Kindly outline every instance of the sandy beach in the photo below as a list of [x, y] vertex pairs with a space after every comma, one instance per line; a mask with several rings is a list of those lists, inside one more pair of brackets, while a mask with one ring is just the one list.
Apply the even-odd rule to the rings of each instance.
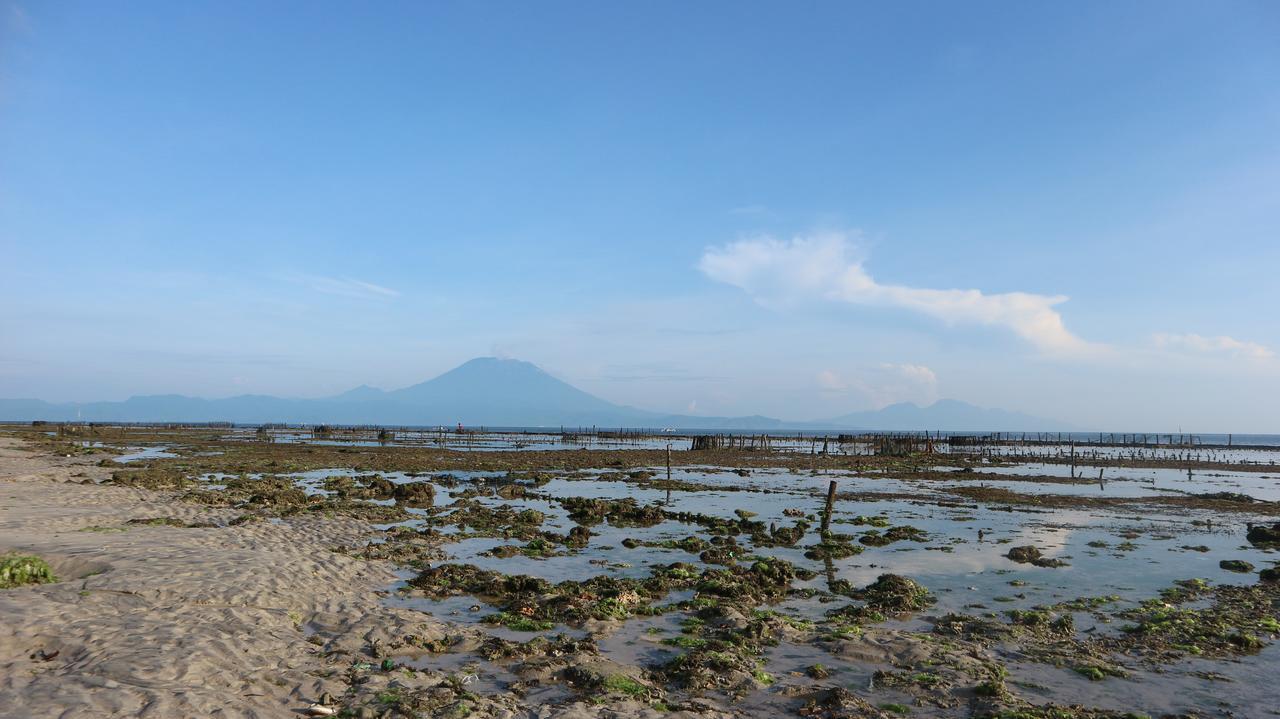
[[367, 530], [351, 520], [181, 530], [166, 526], [135, 526], [126, 531], [111, 530], [131, 520], [162, 516], [214, 523], [227, 520], [225, 511], [178, 503], [151, 491], [86, 484], [109, 473], [85, 461], [32, 455], [12, 440], [0, 440], [0, 548], [45, 556], [61, 581], [56, 584], [0, 593], [0, 677], [0, 715], [16, 717], [73, 716], [196, 716], [257, 717], [287, 716], [325, 692], [342, 688], [326, 678], [334, 663], [324, 655], [334, 648], [308, 641], [308, 626], [325, 625], [358, 643], [403, 626], [405, 620], [378, 607], [377, 592], [394, 578], [386, 567], [333, 553], [327, 549]]

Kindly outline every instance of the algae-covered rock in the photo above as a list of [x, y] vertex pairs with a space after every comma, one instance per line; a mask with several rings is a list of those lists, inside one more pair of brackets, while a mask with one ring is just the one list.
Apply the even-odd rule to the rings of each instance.
[[700, 553], [708, 549], [711, 545], [708, 541], [693, 535], [691, 535], [679, 540], [669, 540], [659, 543], [659, 545], [667, 548], [680, 549], [689, 553], [694, 554]]
[[514, 557], [521, 553], [521, 548], [513, 545], [501, 545], [481, 554], [503, 559]]
[[376, 499], [380, 500], [392, 498], [395, 488], [394, 483], [380, 475], [372, 475], [356, 477], [350, 477], [343, 475], [335, 475], [326, 478], [322, 486], [327, 490], [335, 493], [340, 499]]
[[737, 632], [712, 631], [713, 638], [693, 644], [688, 652], [677, 656], [658, 668], [659, 676], [672, 684], [696, 690], [713, 688], [748, 687], [752, 688], [773, 683], [773, 677], [763, 671], [751, 647], [735, 642]]
[[571, 519], [583, 525], [591, 525], [598, 524], [606, 520], [612, 525], [618, 527], [649, 527], [664, 521], [666, 517], [661, 506], [653, 505], [642, 506], [633, 498], [614, 500], [570, 497], [557, 500], [568, 512]]
[[37, 584], [51, 583], [57, 580], [46, 561], [36, 556], [9, 554], [0, 556], [0, 589], [5, 589]]
[[731, 565], [736, 563], [737, 558], [744, 553], [743, 548], [731, 537], [714, 537], [713, 546], [700, 553], [700, 560], [708, 564]]
[[1219, 564], [1220, 568], [1229, 571], [1241, 573], [1248, 573], [1253, 571], [1255, 566], [1245, 560], [1222, 560]]
[[251, 495], [247, 500], [248, 504], [277, 507], [288, 507], [307, 504], [308, 498], [304, 491], [293, 487], [283, 488], [270, 487]]
[[1262, 525], [1250, 525], [1248, 529], [1246, 537], [1249, 542], [1255, 545], [1263, 545], [1280, 544], [1280, 521], [1269, 527]]
[[415, 507], [431, 507], [434, 503], [434, 486], [428, 483], [415, 482], [396, 485], [393, 495], [397, 502], [406, 506]]
[[896, 613], [902, 613], [921, 610], [934, 603], [936, 599], [921, 585], [913, 580], [899, 575], [886, 573], [879, 576], [876, 581], [859, 591], [859, 595], [869, 606], [878, 610]]
[[1006, 556], [1013, 561], [1021, 563], [1030, 563], [1040, 559], [1042, 555], [1039, 549], [1033, 546], [1028, 545], [1011, 548]]
[[512, 483], [499, 485], [495, 492], [498, 497], [509, 500], [521, 498], [526, 495], [526, 490], [523, 485]]
[[564, 542], [566, 546], [577, 548], [587, 547], [591, 536], [590, 529], [584, 526], [578, 525], [570, 529], [566, 536]]
[[803, 538], [808, 528], [808, 523], [801, 521], [790, 527], [778, 527], [772, 524], [769, 527], [767, 532], [763, 531], [754, 532], [751, 538], [754, 545], [758, 547], [793, 546]]
[[882, 533], [877, 530], [868, 530], [861, 535], [858, 540], [862, 544], [875, 547], [885, 546], [898, 541], [907, 540], [919, 542], [926, 541], [927, 534], [918, 528], [906, 525], [892, 527]]
[[1011, 548], [1006, 556], [1011, 560], [1020, 563], [1028, 563], [1040, 567], [1046, 567], [1051, 568], [1056, 567], [1067, 566], [1066, 562], [1060, 559], [1045, 557], [1037, 547], [1028, 545]]
[[805, 557], [812, 560], [835, 560], [842, 559], [859, 554], [863, 551], [863, 547], [852, 543], [849, 535], [827, 533], [823, 535], [820, 542], [806, 548]]
[[828, 719], [855, 717], [866, 719], [883, 719], [897, 715], [875, 707], [846, 688], [837, 686], [832, 688], [824, 688], [814, 693], [798, 711], [801, 716]]
[[612, 662], [608, 660], [588, 657], [584, 663], [575, 664], [565, 668], [562, 673], [562, 677], [568, 686], [582, 691], [597, 695], [597, 701], [607, 701], [621, 698], [642, 699], [649, 696], [658, 696], [661, 691], [645, 682], [637, 669]]

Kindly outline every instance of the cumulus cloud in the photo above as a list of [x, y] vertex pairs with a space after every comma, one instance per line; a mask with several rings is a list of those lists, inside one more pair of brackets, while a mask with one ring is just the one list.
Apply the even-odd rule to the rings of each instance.
[[1239, 340], [1225, 335], [1207, 337], [1196, 334], [1180, 334], [1158, 333], [1152, 338], [1158, 347], [1171, 350], [1205, 354], [1222, 354], [1255, 359], [1267, 359], [1274, 356], [1274, 352], [1269, 348], [1257, 343]]
[[773, 306], [815, 301], [837, 302], [863, 306], [903, 308], [952, 324], [972, 324], [1001, 327], [1013, 332], [1046, 354], [1078, 354], [1099, 348], [1066, 330], [1061, 314], [1053, 308], [1069, 299], [1065, 296], [1016, 292], [987, 294], [975, 289], [931, 289], [879, 283], [867, 272], [845, 233], [828, 233], [784, 240], [768, 237], [743, 240], [706, 250], [698, 267], [710, 279], [741, 288], [760, 303]]
[[847, 377], [829, 368], [818, 372], [815, 379], [821, 392], [833, 398], [852, 394], [861, 396], [878, 408], [900, 401], [912, 401], [929, 403], [937, 399], [937, 376], [927, 365], [882, 363], [878, 366], [861, 368]]
[[918, 384], [929, 387], [936, 387], [937, 383], [937, 377], [933, 370], [926, 366], [911, 364], [894, 364], [884, 363], [881, 368], [895, 372], [904, 378]]

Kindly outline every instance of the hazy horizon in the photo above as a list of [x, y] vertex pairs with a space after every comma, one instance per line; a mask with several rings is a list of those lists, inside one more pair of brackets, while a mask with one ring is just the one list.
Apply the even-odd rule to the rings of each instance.
[[406, 388], [485, 354], [526, 360], [592, 395], [645, 410], [703, 415], [825, 418], [906, 401], [926, 405], [942, 397], [1099, 428], [1280, 433], [1280, 325], [1268, 311], [1280, 304], [1280, 84], [1280, 8], [1264, 2], [1046, 5], [820, 4], [802, 15], [780, 5], [415, 5], [370, 7], [15, 2], [0, 12], [0, 397], [86, 402], [146, 395], [328, 397], [361, 385]]
[[[555, 425], [648, 426], [647, 422], [673, 420], [677, 417], [730, 420], [733, 424], [697, 423], [683, 428], [756, 431], [804, 429], [849, 429], [898, 431], [1053, 432], [1073, 434], [1123, 433], [1227, 435], [1231, 433], [1210, 427], [1163, 427], [1081, 426], [1052, 417], [1038, 416], [1005, 408], [980, 405], [945, 397], [923, 402], [904, 400], [869, 409], [824, 416], [770, 416], [754, 413], [729, 416], [655, 408], [638, 408], [588, 393], [589, 399], [614, 405], [616, 409], [646, 411], [650, 416], [549, 417], [543, 422], [505, 422], [485, 413], [494, 411], [493, 402], [525, 408], [536, 404], [556, 416], [559, 410], [551, 409], [564, 398], [546, 398], [552, 405], [541, 405], [534, 398], [545, 392], [546, 387], [505, 385], [501, 371], [491, 379], [499, 385], [481, 379], [461, 400], [447, 402], [442, 415], [439, 406], [412, 395], [415, 391], [470, 369], [470, 383], [502, 366], [513, 365], [532, 368], [533, 374], [552, 378], [574, 393], [580, 390], [571, 383], [521, 359], [488, 356], [473, 358], [444, 373], [404, 387], [381, 388], [363, 384], [339, 393], [315, 397], [279, 396], [266, 393], [232, 395], [224, 397], [201, 397], [183, 394], [145, 395], [102, 401], [93, 400], [52, 403], [50, 407], [93, 407], [98, 411], [83, 421], [158, 422], [190, 422], [231, 421], [241, 424], [281, 423], [303, 425], [321, 423], [394, 426], [481, 425], [508, 427], [550, 427]], [[225, 412], [240, 413], [246, 408], [234, 406], [234, 401], [245, 398], [269, 398], [286, 404], [259, 417], [233, 419]], [[11, 400], [39, 398], [0, 398], [0, 420], [50, 419], [57, 421], [80, 418], [15, 415]], [[115, 411], [128, 411], [126, 400], [148, 400], [146, 412], [154, 412], [159, 407], [165, 419], [116, 415]], [[233, 406], [214, 410], [185, 403], [155, 405], [151, 400], [170, 398], [229, 403]], [[363, 410], [360, 421], [324, 413], [352, 408], [351, 402], [383, 408]], [[1278, 433], [1244, 431], [1235, 434], [1277, 437]], [[323, 408], [305, 407], [295, 403], [320, 403]], [[206, 414], [187, 416], [183, 407]], [[766, 423], [735, 424], [758, 418]], [[973, 423], [999, 421], [999, 426]], [[413, 408], [408, 416], [402, 412], [406, 407]], [[897, 410], [910, 408], [905, 417]]]

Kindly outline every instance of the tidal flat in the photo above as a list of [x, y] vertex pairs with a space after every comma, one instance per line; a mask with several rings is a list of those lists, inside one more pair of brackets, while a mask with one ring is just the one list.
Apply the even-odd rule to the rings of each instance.
[[22, 579], [0, 587], [0, 716], [447, 717], [1259, 717], [1278, 713], [1273, 679], [1280, 670], [1280, 471], [1274, 449], [1053, 445], [943, 452], [926, 442], [896, 449], [783, 437], [694, 450], [695, 442], [653, 437], [424, 433], [413, 438], [264, 428], [0, 426], [0, 555]]

